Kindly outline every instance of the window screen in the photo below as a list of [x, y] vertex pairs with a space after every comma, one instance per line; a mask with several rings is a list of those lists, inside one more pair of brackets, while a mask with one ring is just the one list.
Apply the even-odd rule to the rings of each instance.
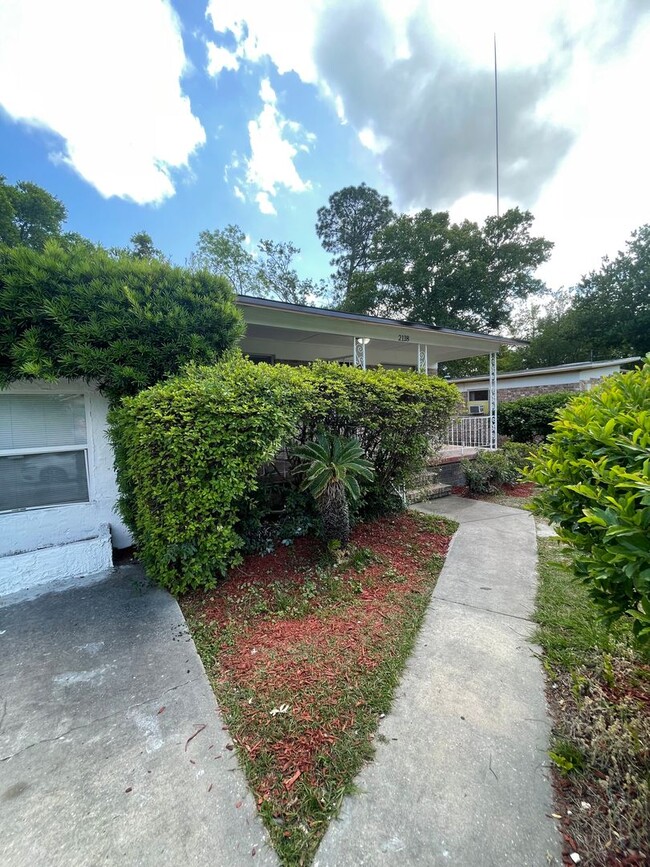
[[486, 390], [475, 390], [469, 392], [469, 401], [489, 401], [489, 396], [487, 388]]
[[83, 395], [6, 395], [0, 395], [0, 511], [88, 501], [87, 460], [87, 440], [85, 402]]

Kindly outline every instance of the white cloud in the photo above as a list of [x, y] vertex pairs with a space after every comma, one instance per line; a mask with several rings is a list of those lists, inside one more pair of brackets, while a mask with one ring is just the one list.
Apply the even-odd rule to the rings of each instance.
[[208, 41], [207, 46], [208, 61], [207, 70], [209, 75], [216, 77], [224, 70], [236, 71], [239, 67], [239, 61], [236, 55], [225, 48], [218, 46], [212, 42]]
[[183, 95], [180, 83], [186, 64], [179, 22], [168, 0], [71, 0], [55, 3], [50, 0], [4, 0], [0, 7], [0, 104], [14, 120], [53, 131], [65, 141], [63, 160], [106, 197], [117, 196], [142, 204], [160, 202], [174, 193], [172, 169], [187, 167], [190, 156], [206, 140], [202, 125], [192, 112], [189, 99]]
[[314, 56], [314, 47], [320, 13], [328, 4], [323, 0], [282, 0], [282, 5], [264, 0], [209, 0], [206, 13], [216, 31], [222, 33], [231, 32], [238, 43], [235, 53], [237, 58], [255, 63], [268, 56], [273, 60], [280, 74], [293, 71], [305, 82], [315, 83], [318, 79]]
[[277, 215], [277, 212], [267, 192], [261, 191], [256, 194], [255, 199], [259, 207], [260, 213], [268, 215]]
[[277, 106], [277, 96], [268, 79], [263, 79], [260, 88], [260, 95], [263, 105], [260, 114], [249, 122], [248, 126], [251, 154], [246, 161], [246, 184], [256, 192], [255, 197], [261, 212], [265, 214], [276, 214], [272, 199], [281, 187], [296, 194], [310, 189], [310, 184], [302, 179], [295, 165], [294, 161], [300, 150], [307, 150], [314, 136], [304, 131], [301, 125], [284, 117]]
[[552, 261], [542, 273], [553, 285], [573, 283], [605, 254], [616, 253], [634, 227], [649, 220], [650, 163], [647, 159], [648, 121], [639, 101], [650, 52], [650, 4], [641, 0], [547, 0], [543, 3], [523, 3], [519, 0], [399, 0], [285, 0], [285, 14], [292, 27], [278, 27], [276, 5], [258, 0], [209, 0], [208, 12], [216, 31], [235, 36], [237, 57], [253, 63], [271, 61], [280, 73], [293, 72], [306, 84], [314, 85], [372, 155], [401, 208], [450, 207], [453, 217], [479, 219], [494, 211], [493, 33], [497, 32], [501, 119], [501, 205], [517, 204], [531, 208], [538, 218], [535, 227], [557, 243]]
[[236, 198], [243, 202], [246, 202], [246, 198], [244, 193], [243, 192], [240, 188], [240, 187], [235, 184], [233, 187], [233, 192]]

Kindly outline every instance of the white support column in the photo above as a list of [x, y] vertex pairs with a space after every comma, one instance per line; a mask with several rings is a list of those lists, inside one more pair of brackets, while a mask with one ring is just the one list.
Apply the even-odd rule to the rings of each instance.
[[497, 448], [497, 353], [490, 353], [489, 360], [489, 448], [493, 450]]
[[418, 372], [423, 374], [428, 375], [428, 345], [418, 344], [417, 348], [418, 354]]
[[361, 367], [364, 371], [366, 368], [366, 343], [368, 342], [366, 338], [357, 337], [353, 339], [353, 362], [355, 367]]

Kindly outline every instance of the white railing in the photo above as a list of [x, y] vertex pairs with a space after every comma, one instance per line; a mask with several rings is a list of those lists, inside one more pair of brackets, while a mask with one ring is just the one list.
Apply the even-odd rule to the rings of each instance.
[[443, 441], [446, 445], [462, 447], [481, 448], [490, 448], [490, 415], [477, 415], [475, 416], [465, 416], [456, 418], [450, 425]]

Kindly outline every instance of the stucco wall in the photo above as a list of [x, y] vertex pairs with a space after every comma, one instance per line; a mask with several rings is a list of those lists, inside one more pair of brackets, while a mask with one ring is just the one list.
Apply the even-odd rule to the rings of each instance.
[[107, 401], [96, 389], [81, 381], [65, 381], [54, 383], [16, 383], [7, 390], [17, 394], [71, 393], [85, 394], [88, 408], [88, 422], [89, 502], [0, 513], [0, 557], [97, 537], [102, 525], [109, 524], [114, 547], [127, 547], [131, 542], [130, 534], [115, 510], [117, 491], [111, 446], [106, 436]]

